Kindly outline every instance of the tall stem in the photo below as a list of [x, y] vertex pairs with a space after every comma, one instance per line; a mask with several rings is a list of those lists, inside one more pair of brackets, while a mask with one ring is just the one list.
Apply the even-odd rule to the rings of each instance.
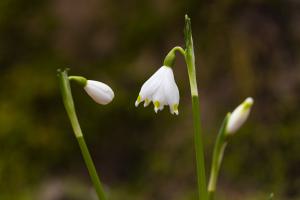
[[97, 172], [90, 154], [87, 146], [85, 142], [79, 122], [77, 117], [73, 100], [69, 81], [68, 77], [67, 72], [66, 70], [63, 71], [59, 70], [58, 73], [60, 83], [60, 87], [62, 95], [64, 105], [71, 123], [74, 132], [80, 148], [83, 157], [88, 170], [90, 176], [99, 199], [100, 200], [106, 200], [103, 187], [98, 176]]
[[230, 113], [228, 114], [227, 114], [223, 122], [218, 134], [214, 148], [213, 154], [213, 158], [212, 160], [210, 178], [208, 188], [208, 194], [209, 200], [213, 200], [216, 189], [217, 181], [219, 172], [223, 158], [224, 152], [227, 145], [227, 143], [225, 131], [229, 117], [230, 117]]
[[207, 200], [207, 191], [206, 184], [205, 165], [204, 152], [201, 131], [201, 124], [200, 109], [198, 91], [197, 86], [196, 73], [195, 62], [193, 42], [192, 36], [192, 32], [190, 19], [186, 14], [185, 19], [185, 44], [186, 48], [185, 53], [185, 58], [187, 66], [189, 78], [191, 92], [192, 102], [193, 115], [194, 133], [196, 161], [197, 169], [198, 194], [200, 200]]

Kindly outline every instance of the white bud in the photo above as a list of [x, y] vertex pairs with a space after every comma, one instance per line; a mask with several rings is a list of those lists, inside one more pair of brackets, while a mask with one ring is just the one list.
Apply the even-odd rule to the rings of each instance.
[[87, 80], [86, 84], [84, 88], [88, 95], [96, 102], [100, 104], [105, 105], [109, 103], [113, 100], [114, 96], [114, 93], [112, 89], [107, 85], [101, 82], [92, 80]]
[[248, 97], [247, 99], [234, 110], [230, 116], [230, 117], [227, 124], [226, 131], [227, 134], [232, 134], [234, 133], [244, 124], [248, 117], [252, 106], [254, 101], [253, 100], [251, 97]]

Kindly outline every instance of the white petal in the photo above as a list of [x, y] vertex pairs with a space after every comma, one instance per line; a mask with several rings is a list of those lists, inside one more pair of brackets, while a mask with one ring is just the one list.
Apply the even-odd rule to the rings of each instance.
[[162, 79], [161, 78], [162, 73], [163, 75], [163, 71], [162, 67], [156, 71], [143, 85], [141, 89], [139, 94], [141, 97], [141, 101], [144, 101], [146, 97], [147, 98], [151, 98], [151, 97], [157, 89], [158, 88], [160, 84]]
[[140, 95], [136, 98], [138, 99], [135, 101], [135, 107], [138, 107], [139, 103], [143, 100], [141, 100], [141, 96]]
[[146, 98], [144, 102], [144, 107], [147, 107], [151, 102], [152, 101], [148, 98]]
[[231, 115], [227, 124], [226, 131], [228, 134], [232, 134], [234, 133], [244, 124], [248, 117], [253, 103], [253, 99], [251, 97], [249, 98], [248, 98], [233, 111]]
[[174, 104], [178, 104], [179, 102], [179, 91], [176, 83], [174, 77], [173, 71], [170, 67], [166, 67], [165, 73], [164, 76], [164, 84], [163, 82], [164, 93], [166, 94], [167, 100], [169, 105]]
[[167, 94], [167, 99], [168, 105], [179, 104], [179, 91], [177, 86], [175, 82], [169, 82], [169, 83], [164, 85], [164, 89], [166, 94]]
[[139, 104], [141, 102], [147, 99], [150, 101], [145, 102], [144, 107], [148, 106], [152, 99], [152, 96], [159, 86], [160, 85], [160, 81], [161, 79], [159, 78], [162, 70], [161, 69], [161, 68], [155, 72], [143, 85], [139, 93], [139, 95], [135, 103], [136, 108]]
[[170, 79], [170, 80], [174, 80], [174, 76], [173, 71], [171, 67], [163, 66], [161, 68], [164, 74], [164, 77]]
[[141, 102], [137, 100], [135, 102], [135, 107], [138, 107], [139, 103]]
[[173, 111], [176, 115], [179, 115], [179, 113], [178, 109]]
[[155, 112], [157, 112], [159, 110], [163, 110], [164, 105], [167, 105], [166, 97], [162, 87], [161, 85], [153, 95], [153, 99], [151, 100], [153, 100]]
[[158, 113], [159, 108], [155, 106], [154, 109], [155, 113]]
[[107, 85], [103, 83], [98, 81], [88, 80], [86, 85], [84, 88], [85, 90], [92, 99], [96, 102], [100, 104], [105, 105], [111, 102], [114, 97], [114, 93], [112, 89]]
[[174, 77], [172, 69], [170, 69], [165, 75], [167, 78], [163, 85], [164, 89], [164, 93], [166, 94], [167, 104], [170, 108], [170, 112], [173, 114], [177, 114], [178, 116], [178, 112], [179, 98], [179, 91], [176, 83]]

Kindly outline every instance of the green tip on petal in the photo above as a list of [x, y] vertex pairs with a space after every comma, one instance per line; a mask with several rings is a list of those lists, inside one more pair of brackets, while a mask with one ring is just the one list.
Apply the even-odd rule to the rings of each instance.
[[141, 97], [140, 94], [137, 98], [136, 102], [135, 103], [136, 108], [137, 107], [141, 101]]
[[252, 106], [254, 102], [254, 100], [250, 97], [246, 99], [243, 103], [243, 107], [246, 111], [246, 109], [250, 109]]
[[158, 111], [160, 106], [160, 102], [159, 101], [155, 101], [154, 104], [154, 109], [157, 114]]
[[154, 103], [155, 107], [159, 108], [160, 106], [160, 102], [159, 101], [155, 101]]
[[179, 113], [178, 108], [178, 104], [174, 104], [172, 107], [172, 114], [176, 113], [174, 114], [178, 115]]
[[144, 107], [148, 106], [150, 104], [150, 100], [147, 98], [146, 98], [144, 103]]

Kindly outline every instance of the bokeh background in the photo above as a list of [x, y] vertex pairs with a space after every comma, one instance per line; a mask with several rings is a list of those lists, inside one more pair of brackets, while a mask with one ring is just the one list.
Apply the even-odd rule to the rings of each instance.
[[207, 171], [209, 170], [213, 145], [217, 132], [226, 113], [232, 110], [248, 96], [252, 96], [255, 100], [253, 111], [245, 126], [232, 138], [226, 152], [218, 187], [218, 199], [223, 200], [266, 200], [273, 191], [276, 200], [300, 200], [300, 53], [300, 2], [296, 0], [200, 1], [142, 0], [115, 1], [101, 0], [0, 0], [0, 7], [0, 200], [78, 200], [95, 199], [93, 189], [61, 100], [56, 72], [58, 68], [71, 68], [70, 73], [105, 82], [113, 88], [116, 94], [113, 102], [106, 106], [96, 105], [79, 86], [73, 85], [72, 89], [79, 118], [96, 165], [111, 200], [185, 200], [196, 199], [196, 190], [193, 143], [191, 105], [187, 73], [183, 58], [179, 54], [174, 69], [175, 77], [181, 93], [180, 116], [172, 116], [167, 109], [155, 115], [152, 106], [134, 108], [135, 100], [142, 84], [161, 65], [165, 55], [175, 45], [183, 45], [184, 14], [188, 13], [192, 20], [204, 135]]

